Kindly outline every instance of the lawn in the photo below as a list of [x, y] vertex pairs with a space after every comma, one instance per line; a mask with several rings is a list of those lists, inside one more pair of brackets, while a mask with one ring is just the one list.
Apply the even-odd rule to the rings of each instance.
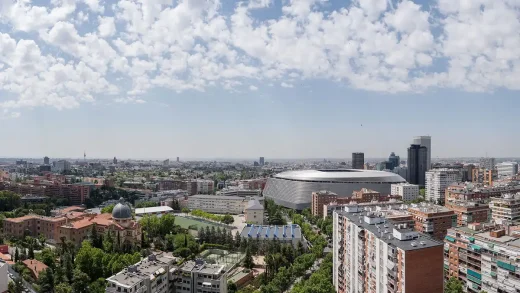
[[186, 218], [181, 216], [176, 216], [175, 219], [175, 224], [180, 226], [183, 228], [187, 229], [192, 225], [197, 225], [197, 230], [201, 227], [206, 228], [206, 226], [210, 226], [209, 227], [215, 226], [216, 229], [216, 226], [210, 224], [195, 220]]

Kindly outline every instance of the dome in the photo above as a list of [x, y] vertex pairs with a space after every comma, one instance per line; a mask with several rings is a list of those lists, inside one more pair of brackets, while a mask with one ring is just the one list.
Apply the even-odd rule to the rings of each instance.
[[119, 203], [113, 208], [112, 215], [113, 219], [127, 219], [132, 218], [132, 212], [130, 207], [125, 203], [123, 198], [121, 198]]

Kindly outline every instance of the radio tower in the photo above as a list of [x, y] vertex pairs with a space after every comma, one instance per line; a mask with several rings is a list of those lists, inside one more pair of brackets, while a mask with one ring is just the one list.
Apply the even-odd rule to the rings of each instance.
[[86, 161], [86, 152], [84, 150], [84, 161]]

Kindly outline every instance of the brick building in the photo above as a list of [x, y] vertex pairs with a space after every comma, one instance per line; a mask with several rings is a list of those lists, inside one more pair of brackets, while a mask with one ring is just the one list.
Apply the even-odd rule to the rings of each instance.
[[457, 217], [453, 211], [446, 208], [447, 207], [431, 204], [422, 203], [418, 205], [412, 204], [412, 206], [408, 208], [408, 212], [412, 215], [415, 222], [415, 230], [429, 235], [437, 239], [442, 240], [446, 235], [448, 229], [456, 226], [457, 221]]
[[507, 182], [509, 183], [499, 185], [489, 186], [483, 184], [473, 183], [459, 183], [450, 185], [446, 189], [446, 193], [445, 197], [447, 202], [450, 201], [457, 201], [461, 200], [472, 201], [477, 201], [484, 200], [495, 197], [501, 197], [503, 194], [520, 192], [520, 184], [517, 182]]
[[18, 238], [22, 238], [27, 235], [35, 237], [39, 236], [40, 234], [44, 235], [46, 239], [55, 241], [59, 240], [59, 227], [65, 224], [67, 221], [67, 217], [47, 217], [36, 215], [28, 215], [23, 217], [13, 218], [5, 218], [3, 222], [3, 229], [5, 235]]
[[336, 193], [329, 191], [318, 191], [312, 193], [311, 208], [312, 215], [318, 217], [323, 217], [323, 207], [324, 205], [328, 205], [333, 202], [337, 202], [338, 196]]
[[476, 202], [459, 201], [455, 202], [446, 202], [445, 207], [453, 211], [457, 216], [457, 226], [466, 226], [470, 223], [481, 223], [489, 221], [490, 217], [490, 211], [489, 204], [487, 204]]

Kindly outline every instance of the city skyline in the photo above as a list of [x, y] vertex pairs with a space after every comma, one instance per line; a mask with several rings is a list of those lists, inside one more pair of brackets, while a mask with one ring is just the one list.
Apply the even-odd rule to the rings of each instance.
[[119, 1], [113, 4], [94, 0], [72, 1], [1, 1], [0, 7], [0, 56], [0, 137], [7, 142], [0, 147], [0, 157], [77, 157], [85, 148], [91, 157], [171, 157], [213, 158], [220, 157], [254, 158], [260, 155], [273, 158], [348, 158], [352, 152], [364, 152], [367, 157], [387, 157], [391, 151], [403, 157], [412, 136], [432, 135], [432, 159], [444, 157], [515, 157], [520, 139], [515, 135], [519, 105], [517, 81], [519, 69], [517, 4], [505, 0], [457, 2], [453, 1], [314, 1], [286, 1], [254, 0], [237, 3], [229, 0], [197, 1], [146, 1], [146, 5], [139, 5], [134, 1]]

